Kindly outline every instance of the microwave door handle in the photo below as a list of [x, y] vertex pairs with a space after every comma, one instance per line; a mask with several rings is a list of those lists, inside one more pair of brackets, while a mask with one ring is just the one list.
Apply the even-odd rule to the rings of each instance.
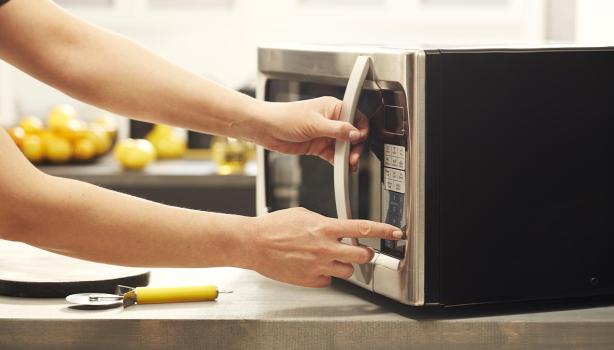
[[[334, 158], [334, 187], [337, 215], [339, 219], [352, 219], [351, 208], [349, 201], [349, 153], [351, 145], [349, 141], [336, 140]], [[359, 56], [356, 61], [349, 78], [348, 84], [345, 91], [342, 103], [339, 120], [353, 124], [360, 96], [366, 77], [371, 65], [371, 59], [367, 56]], [[358, 244], [357, 240], [353, 240], [354, 244]]]
[[[349, 153], [351, 144], [347, 141], [336, 140], [335, 146], [334, 163], [334, 187], [337, 215], [339, 219], [352, 219], [351, 208], [349, 198]], [[371, 59], [367, 56], [359, 56], [356, 61], [352, 70], [344, 95], [339, 120], [353, 124], [361, 92], [368, 72], [371, 66]], [[356, 279], [364, 283], [369, 283], [372, 275], [372, 264], [359, 265], [354, 275]], [[358, 246], [359, 244], [358, 239], [352, 238], [352, 244]]]

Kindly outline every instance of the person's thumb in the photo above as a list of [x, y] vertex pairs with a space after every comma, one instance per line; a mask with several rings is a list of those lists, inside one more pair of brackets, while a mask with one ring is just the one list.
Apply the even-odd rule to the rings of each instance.
[[357, 141], [360, 137], [360, 133], [358, 129], [352, 125], [346, 122], [341, 121], [322, 118], [316, 124], [314, 129], [317, 134], [313, 137], [328, 137], [337, 139], [345, 141]]

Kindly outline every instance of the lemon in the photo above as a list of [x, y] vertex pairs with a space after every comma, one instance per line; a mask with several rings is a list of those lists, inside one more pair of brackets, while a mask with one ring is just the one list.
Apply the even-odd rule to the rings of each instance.
[[57, 136], [57, 135], [47, 130], [43, 130], [42, 132], [37, 135], [40, 136], [40, 137], [43, 143], [43, 145], [46, 145], [49, 139], [58, 137]]
[[104, 114], [99, 116], [94, 119], [94, 123], [109, 129], [117, 129], [117, 124], [116, 119], [112, 116], [108, 114]]
[[183, 156], [185, 152], [187, 144], [185, 139], [177, 134], [177, 129], [174, 128], [167, 125], [159, 125], [158, 123], [146, 137], [153, 144], [156, 149], [157, 155], [160, 158], [177, 158]]
[[74, 141], [78, 139], [84, 138], [87, 130], [87, 124], [81, 120], [77, 119], [70, 119], [64, 125], [60, 127], [59, 126], [53, 131], [60, 136], [70, 141]]
[[186, 145], [185, 140], [175, 136], [170, 136], [168, 137], [161, 137], [152, 139], [152, 143], [156, 149], [157, 154], [159, 158], [176, 158], [181, 157], [185, 153]]
[[63, 138], [55, 136], [52, 136], [45, 140], [45, 148], [46, 158], [50, 161], [54, 163], [66, 163], [71, 159], [73, 150], [69, 141]]
[[155, 151], [153, 146], [149, 141], [141, 139], [140, 140], [126, 139], [118, 143], [114, 151], [116, 160], [125, 168], [131, 170], [140, 170], [144, 168], [155, 159]]
[[35, 134], [39, 133], [43, 131], [44, 127], [42, 120], [40, 118], [33, 116], [29, 116], [21, 119], [19, 126], [24, 130], [26, 134]]
[[113, 152], [115, 157], [118, 161], [122, 158], [126, 151], [128, 149], [135, 146], [136, 140], [132, 139], [126, 139], [119, 141], [115, 147]]
[[22, 127], [13, 127], [6, 130], [14, 142], [19, 146], [21, 146], [24, 138], [27, 135]]
[[117, 134], [118, 126], [116, 119], [113, 116], [109, 115], [104, 115], [96, 117], [93, 124], [98, 126], [105, 130], [105, 132], [109, 135], [111, 139], [115, 138]]
[[74, 145], [74, 158], [78, 160], [85, 161], [90, 160], [96, 156], [96, 147], [92, 140], [85, 138], [76, 141]]
[[42, 161], [44, 157], [44, 145], [41, 137], [37, 135], [25, 135], [22, 141], [21, 149], [26, 158], [32, 162], [32, 163], [36, 163]]
[[83, 132], [83, 138], [88, 139], [94, 143], [97, 155], [101, 155], [106, 153], [110, 150], [111, 146], [111, 139], [107, 133], [100, 127], [95, 125], [91, 125], [88, 129]]
[[56, 132], [60, 132], [65, 129], [70, 120], [74, 119], [76, 116], [76, 112], [75, 108], [69, 105], [59, 105], [52, 108], [47, 117], [47, 125], [50, 130]]
[[167, 137], [173, 134], [174, 132], [174, 128], [168, 125], [156, 124], [148, 134], [146, 137], [148, 139], [152, 138]]
[[151, 142], [147, 140], [143, 139], [140, 139], [136, 140], [136, 147], [139, 148], [144, 151], [149, 155], [150, 161], [155, 161], [157, 157], [157, 153], [155, 148]]

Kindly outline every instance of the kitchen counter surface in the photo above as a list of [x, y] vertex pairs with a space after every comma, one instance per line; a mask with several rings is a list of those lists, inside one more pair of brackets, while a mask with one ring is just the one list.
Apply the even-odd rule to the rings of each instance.
[[251, 188], [255, 186], [256, 165], [254, 161], [248, 163], [244, 174], [236, 175], [220, 175], [216, 174], [217, 165], [211, 160], [182, 159], [176, 160], [164, 160], [155, 162], [142, 171], [125, 171], [108, 155], [96, 163], [80, 165], [45, 165], [38, 167], [43, 171], [51, 175], [75, 179], [101, 186], [114, 187], [119, 186], [142, 187], [184, 187], [188, 186], [197, 187], [218, 187]]
[[156, 269], [152, 271], [151, 285], [163, 286], [213, 283], [234, 293], [221, 295], [216, 302], [152, 305], [136, 305], [125, 309], [89, 310], [73, 310], [63, 299], [27, 299], [0, 297], [0, 349], [234, 349], [238, 348], [255, 349], [471, 349], [614, 349], [614, 300], [567, 301], [481, 306], [445, 309], [434, 307], [424, 309], [405, 306], [342, 281], [336, 281], [328, 289], [306, 289], [275, 282], [250, 271], [230, 268], [206, 269]]

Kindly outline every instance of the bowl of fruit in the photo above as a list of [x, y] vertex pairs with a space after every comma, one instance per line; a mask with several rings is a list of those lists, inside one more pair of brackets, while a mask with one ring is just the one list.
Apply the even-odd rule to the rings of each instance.
[[77, 117], [76, 110], [71, 105], [59, 105], [52, 108], [47, 116], [46, 121], [34, 116], [29, 116], [22, 118], [17, 126], [7, 129], [10, 135], [26, 157], [34, 164], [53, 164], [90, 163], [94, 162], [100, 157], [109, 153], [117, 136], [117, 124], [114, 118], [110, 116], [101, 116], [89, 123]]

